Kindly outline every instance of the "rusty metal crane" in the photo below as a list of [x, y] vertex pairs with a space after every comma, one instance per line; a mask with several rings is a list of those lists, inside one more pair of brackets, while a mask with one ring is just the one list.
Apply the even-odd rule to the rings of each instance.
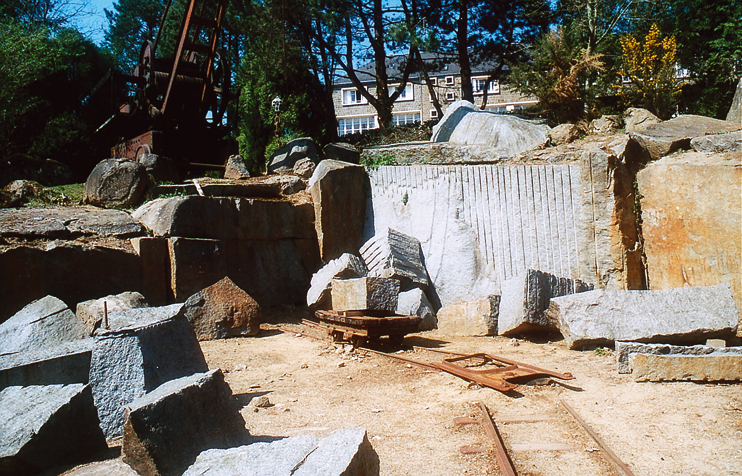
[[228, 0], [185, 0], [182, 20], [175, 39], [174, 50], [172, 56], [160, 56], [157, 51], [164, 39], [163, 28], [172, 12], [172, 0], [168, 0], [154, 42], [148, 41], [142, 46], [139, 61], [132, 74], [124, 78], [134, 85], [134, 93], [99, 130], [115, 137], [117, 142], [111, 149], [111, 156], [137, 160], [144, 153], [154, 153], [187, 160], [209, 161], [205, 157], [216, 154], [214, 142], [224, 132], [221, 126], [226, 107], [226, 91], [222, 89], [223, 70], [217, 48]]

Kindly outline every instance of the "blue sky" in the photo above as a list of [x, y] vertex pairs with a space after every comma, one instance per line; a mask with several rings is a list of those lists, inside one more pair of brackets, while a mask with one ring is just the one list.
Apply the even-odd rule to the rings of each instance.
[[103, 37], [107, 24], [104, 13], [104, 8], [112, 11], [114, 0], [89, 0], [89, 9], [91, 14], [85, 18], [80, 20], [76, 26], [89, 38], [99, 45], [103, 42]]

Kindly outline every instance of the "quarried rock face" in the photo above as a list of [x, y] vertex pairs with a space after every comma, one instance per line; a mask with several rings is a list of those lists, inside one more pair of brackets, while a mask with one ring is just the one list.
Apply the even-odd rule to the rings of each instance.
[[93, 339], [80, 339], [56, 345], [46, 346], [36, 349], [19, 353], [0, 355], [0, 390], [10, 386], [48, 385], [57, 384], [88, 383]]
[[366, 205], [366, 188], [367, 178], [364, 167], [334, 160], [323, 160], [317, 167], [308, 184], [314, 205], [314, 222], [322, 261], [327, 262], [338, 257], [344, 253], [356, 253], [362, 244], [362, 236]]
[[716, 154], [687, 153], [664, 158], [648, 166], [636, 175], [641, 195], [642, 230], [650, 289], [667, 289], [688, 286], [706, 286], [725, 283], [731, 287], [738, 310], [742, 314], [742, 206], [740, 199], [742, 187], [742, 156], [738, 153]]
[[84, 463], [97, 453], [107, 449], [106, 440], [99, 427], [90, 387], [82, 384], [31, 386], [24, 387], [12, 386], [0, 391], [0, 476], [19, 476], [35, 474], [59, 465]]
[[24, 208], [12, 210], [0, 210], [0, 236], [13, 237], [19, 237], [27, 239], [44, 238], [74, 238], [80, 236], [91, 236], [95, 235], [109, 237], [126, 238], [144, 234], [144, 228], [126, 212], [118, 210], [107, 210], [89, 206], [75, 207]]
[[360, 162], [360, 153], [356, 147], [351, 144], [345, 143], [330, 143], [325, 146], [323, 150], [326, 159], [342, 161], [357, 164]]
[[425, 331], [437, 328], [437, 321], [434, 309], [422, 289], [418, 288], [413, 288], [400, 293], [398, 297], [398, 304], [396, 312], [399, 315], [418, 316], [422, 318], [418, 327], [418, 331]]
[[646, 344], [634, 342], [623, 342], [617, 341], [615, 344], [615, 349], [618, 373], [631, 373], [631, 357], [635, 354], [674, 355], [699, 356], [704, 355], [715, 354], [734, 355], [742, 357], [742, 347], [716, 347], [708, 345], [680, 346], [665, 344]]
[[54, 295], [71, 304], [125, 291], [141, 290], [141, 271], [139, 258], [130, 248], [107, 246], [93, 246], [73, 241], [52, 241], [43, 248], [30, 245], [23, 245], [0, 249], [0, 280], [3, 284], [0, 288], [0, 322], [30, 302], [48, 295]]
[[123, 435], [124, 407], [143, 395], [168, 381], [200, 372], [206, 372], [208, 368], [193, 330], [185, 317], [177, 314], [182, 304], [157, 308], [142, 308], [119, 312], [111, 316], [111, 330], [99, 329], [92, 355], [90, 373], [90, 382], [102, 429], [108, 438]]
[[93, 205], [104, 207], [129, 207], [138, 205], [143, 197], [149, 182], [147, 172], [144, 166], [128, 159], [108, 159], [99, 163], [93, 170], [86, 181], [83, 202]]
[[202, 451], [217, 448], [228, 448], [244, 444], [249, 436], [243, 419], [233, 404], [231, 390], [225, 381], [221, 370], [217, 369], [203, 373], [199, 373], [167, 382], [129, 404], [126, 409], [122, 450], [123, 460], [141, 475], [180, 475], [193, 463]]
[[630, 357], [635, 381], [642, 381], [737, 381], [742, 380], [742, 355], [712, 354], [698, 356], [684, 355], [669, 355], [635, 354]]
[[243, 290], [236, 286], [230, 278], [226, 277], [216, 283], [190, 296], [181, 309], [181, 314], [185, 315], [194, 330], [199, 341], [217, 339], [238, 336], [252, 336], [257, 335], [260, 329], [261, 317], [261, 309], [257, 302]]
[[623, 118], [627, 132], [632, 132], [639, 131], [650, 126], [662, 122], [659, 118], [647, 110], [640, 108], [630, 108], [625, 111]]
[[705, 286], [647, 291], [621, 291], [595, 290], [553, 298], [546, 313], [548, 318], [555, 322], [571, 349], [610, 344], [617, 340], [628, 341], [692, 344], [704, 342], [709, 338], [726, 338], [734, 336], [737, 327], [738, 315], [728, 285]]

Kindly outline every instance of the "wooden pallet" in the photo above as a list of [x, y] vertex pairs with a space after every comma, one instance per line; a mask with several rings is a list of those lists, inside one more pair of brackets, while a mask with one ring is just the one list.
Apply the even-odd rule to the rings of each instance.
[[304, 320], [304, 324], [313, 325], [325, 329], [334, 341], [349, 341], [356, 347], [364, 345], [368, 340], [388, 335], [394, 345], [400, 344], [406, 334], [417, 332], [421, 317], [415, 316], [400, 316], [396, 315], [381, 317], [367, 315], [374, 313], [370, 311], [316, 311], [315, 315], [319, 322]]

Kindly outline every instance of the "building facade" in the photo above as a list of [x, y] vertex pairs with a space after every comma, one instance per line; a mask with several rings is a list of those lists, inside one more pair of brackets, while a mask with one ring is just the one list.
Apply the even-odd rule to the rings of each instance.
[[[335, 114], [338, 122], [338, 136], [359, 133], [365, 130], [378, 128], [378, 118], [375, 110], [347, 78], [342, 78], [333, 86], [333, 98]], [[412, 74], [404, 91], [394, 103], [393, 112], [393, 125], [417, 123], [439, 118], [428, 88], [419, 75]], [[493, 79], [489, 84], [486, 110], [498, 113], [512, 113], [539, 102], [533, 97], [526, 97]], [[444, 112], [449, 104], [461, 99], [461, 77], [458, 67], [455, 63], [448, 63], [438, 70], [429, 73], [434, 91], [438, 98]], [[487, 75], [479, 75], [474, 72], [471, 79], [474, 92], [475, 103], [479, 106], [482, 104]], [[370, 74], [361, 72], [357, 75], [371, 94], [376, 95], [375, 83]], [[390, 80], [389, 90], [392, 91], [399, 85]], [[390, 67], [389, 78], [399, 76]]]

